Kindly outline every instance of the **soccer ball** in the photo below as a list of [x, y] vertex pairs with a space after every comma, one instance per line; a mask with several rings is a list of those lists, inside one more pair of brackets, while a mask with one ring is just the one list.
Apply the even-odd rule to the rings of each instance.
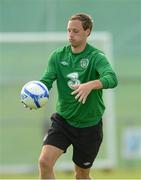
[[23, 86], [23, 87], [21, 91], [21, 101], [24, 105], [25, 107], [29, 107], [31, 109], [37, 109], [43, 107], [46, 103], [49, 97], [49, 92], [47, 88], [42, 82], [38, 81], [31, 81], [27, 83]]

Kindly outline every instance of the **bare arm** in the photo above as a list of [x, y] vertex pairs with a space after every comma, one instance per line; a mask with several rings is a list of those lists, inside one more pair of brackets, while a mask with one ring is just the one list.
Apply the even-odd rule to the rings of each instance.
[[89, 82], [78, 85], [74, 85], [73, 87], [75, 90], [70, 94], [75, 95], [76, 95], [75, 98], [76, 99], [78, 99], [78, 101], [83, 103], [84, 104], [86, 100], [88, 95], [89, 95], [92, 90], [97, 89], [102, 89], [103, 87], [103, 86], [100, 80], [92, 80], [94, 81], [89, 81]]

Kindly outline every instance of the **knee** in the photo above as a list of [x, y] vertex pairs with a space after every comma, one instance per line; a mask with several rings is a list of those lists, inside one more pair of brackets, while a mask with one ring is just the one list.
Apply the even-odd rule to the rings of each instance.
[[39, 160], [39, 167], [42, 169], [50, 170], [54, 167], [53, 166], [50, 159], [48, 158], [40, 157]]
[[89, 175], [90, 171], [90, 169], [85, 169], [77, 167], [75, 169], [75, 178], [78, 179], [88, 179], [86, 180], [91, 179]]
[[88, 179], [86, 180], [90, 179], [89, 175], [84, 173], [77, 172], [75, 173], [75, 177], [77, 180], [80, 179]]

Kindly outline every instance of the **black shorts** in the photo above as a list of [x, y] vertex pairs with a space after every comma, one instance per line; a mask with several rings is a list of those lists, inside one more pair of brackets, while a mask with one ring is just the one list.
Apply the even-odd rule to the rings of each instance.
[[45, 136], [43, 144], [45, 145], [49, 144], [59, 148], [66, 152], [67, 148], [71, 145], [73, 146], [73, 156], [72, 158], [74, 163], [78, 166], [84, 168], [90, 168], [92, 165], [98, 153], [103, 137], [102, 124], [102, 119], [97, 125], [93, 126], [84, 128], [77, 128], [73, 127], [67, 123], [65, 119], [58, 114], [54, 113], [51, 117], [52, 122], [51, 126], [48, 131], [47, 136]]

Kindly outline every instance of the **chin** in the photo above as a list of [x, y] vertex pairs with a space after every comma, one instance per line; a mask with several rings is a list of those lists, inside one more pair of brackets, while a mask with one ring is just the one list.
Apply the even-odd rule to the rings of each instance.
[[70, 45], [74, 48], [78, 47], [76, 45], [72, 44]]
[[75, 43], [70, 42], [71, 46], [74, 48], [78, 47], [79, 46]]

